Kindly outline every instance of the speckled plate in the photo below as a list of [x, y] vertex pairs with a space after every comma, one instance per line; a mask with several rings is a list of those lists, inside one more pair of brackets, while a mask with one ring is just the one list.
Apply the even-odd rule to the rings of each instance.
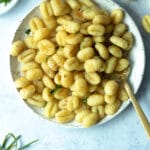
[[[128, 24], [129, 28], [130, 31], [134, 34], [135, 40], [134, 46], [132, 49], [131, 54], [130, 52], [131, 71], [129, 78], [129, 81], [134, 91], [134, 93], [137, 93], [138, 90], [142, 81], [143, 76], [144, 72], [145, 62], [145, 55], [143, 42], [139, 31], [136, 25], [128, 13], [122, 8], [125, 12], [125, 23]], [[20, 40], [18, 39], [23, 39], [24, 37], [25, 30], [28, 29], [28, 23], [31, 17], [32, 18], [34, 16], [38, 16], [39, 12], [39, 11], [38, 7], [37, 7], [33, 9], [23, 20], [15, 34], [13, 41]], [[10, 56], [10, 68], [13, 81], [15, 81], [18, 77], [20, 73], [19, 64], [16, 58]], [[98, 1], [100, 0], [96, 0], [94, 1], [102, 7], [110, 11], [117, 8], [120, 8], [120, 6], [112, 1], [110, 0]], [[123, 103], [118, 111], [115, 115], [105, 117], [104, 119], [100, 121], [97, 125], [101, 125], [101, 124], [105, 123], [115, 117], [123, 111], [130, 103], [130, 101], [127, 101]], [[64, 127], [78, 128], [82, 128], [82, 126], [75, 122], [73, 122], [69, 123], [63, 124]], [[25, 102], [36, 114], [43, 117], [42, 113], [43, 112], [38, 109], [30, 105], [29, 105]], [[52, 119], [48, 120], [49, 119], [45, 119], [45, 121], [48, 121], [54, 125], [60, 125]], [[19, 97], [20, 97], [18, 92], [17, 92]]]

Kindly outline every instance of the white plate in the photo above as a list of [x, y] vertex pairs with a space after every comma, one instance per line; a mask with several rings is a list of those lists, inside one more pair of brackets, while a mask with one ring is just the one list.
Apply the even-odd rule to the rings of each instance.
[[6, 6], [4, 3], [0, 3], [0, 14], [3, 14], [7, 12], [15, 6], [18, 1], [19, 0], [12, 0], [8, 3], [7, 4]]
[[[145, 55], [143, 43], [141, 36], [137, 27], [132, 19], [126, 11], [122, 8], [126, 13], [125, 14], [125, 24], [126, 22], [129, 27], [129, 30], [134, 34], [135, 40], [134, 46], [130, 54], [131, 70], [130, 76], [129, 77], [129, 81], [132, 86], [135, 94], [138, 90], [142, 81], [143, 76], [144, 72], [145, 62]], [[21, 39], [23, 39], [23, 36], [26, 29], [28, 29], [28, 22], [33, 16], [37, 16], [39, 12], [38, 10], [38, 6], [37, 8], [34, 8], [24, 19], [17, 30], [13, 40], [14, 41]], [[19, 68], [19, 64], [16, 58], [10, 56], [10, 68], [13, 81], [14, 81], [17, 79], [20, 72]], [[111, 11], [112, 10], [118, 8], [120, 8], [120, 6], [110, 0], [98, 1], [100, 0], [95, 0], [101, 7]], [[128, 102], [124, 102], [118, 111], [115, 115], [105, 117], [102, 121], [101, 121], [96, 125], [100, 125], [104, 123], [105, 123], [113, 118], [122, 112], [130, 103], [130, 101], [126, 101]], [[78, 127], [82, 128], [82, 126], [77, 123], [73, 122], [70, 123], [64, 124], [63, 125], [63, 126], [68, 127]], [[27, 104], [34, 112], [43, 117], [41, 111], [40, 111], [34, 107]], [[47, 120], [55, 125], [59, 125], [60, 127], [60, 124], [56, 123], [54, 119]]]

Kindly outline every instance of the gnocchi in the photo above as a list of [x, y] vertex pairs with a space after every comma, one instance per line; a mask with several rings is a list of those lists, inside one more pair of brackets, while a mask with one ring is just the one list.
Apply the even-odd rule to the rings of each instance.
[[97, 106], [93, 106], [91, 110], [92, 112], [97, 113], [98, 113], [99, 119], [101, 119], [105, 117], [105, 109], [104, 105], [99, 105]]
[[61, 85], [62, 85], [67, 88], [68, 87], [70, 87], [73, 83], [74, 82], [73, 73], [68, 71], [66, 71], [64, 70], [61, 74]]
[[28, 36], [26, 36], [24, 41], [26, 45], [29, 49], [37, 49], [37, 44], [34, 39], [34, 36], [30, 35]]
[[24, 73], [30, 69], [31, 69], [31, 70], [35, 68], [39, 68], [40, 66], [40, 65], [33, 61], [29, 62], [24, 64], [22, 64], [21, 69], [21, 71]]
[[87, 128], [88, 127], [92, 126], [93, 125], [97, 123], [95, 122], [97, 122], [99, 118], [97, 113], [91, 113], [89, 114], [85, 117], [83, 119], [83, 123], [82, 121], [83, 126]]
[[101, 94], [93, 94], [89, 96], [87, 100], [87, 104], [90, 106], [95, 106], [99, 105], [104, 104], [104, 96]]
[[47, 64], [50, 69], [54, 71], [57, 71], [58, 69], [58, 65], [57, 64], [52, 57], [49, 57], [47, 61]]
[[28, 80], [26, 79], [28, 78], [22, 77], [18, 78], [15, 82], [16, 89], [17, 88], [22, 88], [27, 86], [32, 83]]
[[110, 95], [115, 95], [117, 93], [119, 85], [118, 84], [115, 80], [108, 80], [105, 85], [104, 88], [105, 94]]
[[43, 82], [40, 80], [35, 80], [37, 81], [33, 81], [33, 85], [34, 85], [37, 93], [41, 94], [43, 90], [44, 86]]
[[124, 18], [124, 14], [123, 10], [119, 9], [116, 9], [112, 11], [111, 14], [111, 21], [113, 24], [117, 24], [122, 22]]
[[19, 40], [19, 41], [14, 42], [12, 46], [10, 54], [13, 56], [18, 56], [21, 52], [25, 50], [26, 47], [24, 42]]
[[54, 78], [55, 74], [55, 72], [49, 68], [48, 64], [46, 62], [42, 62], [41, 67], [42, 68], [44, 73], [47, 75], [49, 76], [47, 77]]
[[30, 104], [37, 107], [44, 107], [46, 103], [42, 98], [43, 97], [39, 94], [34, 94], [32, 97], [27, 99], [26, 101]]
[[30, 98], [35, 92], [35, 86], [33, 85], [29, 85], [25, 87], [20, 90], [20, 96], [24, 99]]
[[64, 47], [63, 52], [64, 52], [64, 56], [67, 58], [74, 57], [78, 51], [78, 46], [66, 44]]
[[44, 116], [47, 118], [51, 118], [55, 117], [55, 114], [59, 111], [58, 104], [58, 103], [54, 101], [51, 101], [47, 103], [44, 109]]
[[111, 43], [123, 49], [127, 49], [128, 48], [128, 44], [127, 41], [122, 38], [121, 38], [117, 36], [114, 36], [110, 37], [110, 39]]
[[79, 60], [75, 57], [70, 57], [72, 58], [68, 58], [64, 63], [64, 69], [68, 70], [66, 71], [72, 71], [77, 69], [75, 68], [78, 68], [80, 64]]
[[68, 103], [67, 104], [67, 108], [69, 111], [73, 111], [79, 108], [80, 104], [80, 99], [78, 97], [74, 96], [69, 96], [67, 99]]
[[53, 12], [52, 7], [50, 2], [45, 2], [45, 1], [41, 3], [40, 6], [40, 12], [43, 18], [48, 18], [49, 16], [53, 16]]
[[89, 26], [87, 30], [89, 32], [87, 33], [93, 36], [100, 36], [104, 35], [105, 31], [105, 27], [102, 25], [95, 25], [93, 24]]
[[46, 61], [48, 57], [49, 56], [45, 54], [40, 51], [39, 50], [36, 54], [35, 59], [36, 62], [40, 64], [42, 64], [43, 62], [47, 62]]
[[147, 31], [149, 34], [150, 32], [150, 15], [149, 14], [144, 16], [143, 16], [142, 20], [142, 24], [146, 32]]
[[49, 38], [50, 36], [51, 30], [50, 32], [49, 28], [41, 28], [37, 30], [36, 30], [34, 34], [34, 41], [37, 43], [42, 40], [45, 39]]
[[48, 16], [50, 17], [43, 18], [43, 21], [47, 28], [51, 31], [55, 30], [55, 29], [57, 26], [57, 22], [55, 17], [53, 16]]
[[115, 69], [115, 71], [118, 71], [119, 72], [124, 70], [128, 68], [129, 64], [129, 61], [127, 59], [123, 58], [119, 59]]
[[75, 118], [76, 121], [80, 123], [82, 123], [85, 116], [86, 117], [89, 113], [90, 115], [90, 111], [87, 109], [83, 110], [82, 110], [78, 112]]
[[63, 0], [52, 0], [50, 1], [52, 8], [53, 12], [55, 16], [59, 16], [67, 14], [70, 12], [70, 7], [67, 5], [66, 4]]
[[118, 61], [116, 57], [112, 56], [106, 61], [106, 63], [105, 72], [108, 74], [114, 73], [113, 72], [115, 69], [117, 64], [117, 60]]
[[[96, 7], [85, 7], [85, 8], [82, 13], [83, 17], [88, 20], [93, 20], [94, 17], [99, 14], [99, 9]], [[86, 0], [86, 2], [87, 2], [87, 1]]]
[[108, 47], [108, 49], [111, 55], [116, 56], [114, 57], [121, 58], [122, 56], [122, 52], [120, 48], [116, 46], [112, 45]]
[[118, 100], [114, 103], [110, 104], [106, 104], [105, 109], [105, 114], [109, 115], [113, 115], [115, 112], [116, 114], [116, 112], [119, 108], [121, 104], [122, 103]]
[[125, 89], [123, 88], [122, 87], [119, 91], [118, 96], [119, 100], [124, 101], [128, 100], [129, 98], [129, 97]]
[[35, 80], [39, 80], [42, 79], [43, 75], [43, 71], [39, 68], [36, 68], [32, 69], [31, 71], [31, 69], [26, 72], [26, 78], [31, 81]]
[[81, 61], [85, 61], [93, 57], [94, 55], [94, 49], [91, 47], [87, 47], [82, 49], [77, 53], [77, 58]]
[[78, 34], [69, 34], [66, 38], [66, 43], [68, 44], [75, 45], [79, 44], [82, 40], [83, 39], [83, 35], [80, 33], [76, 33]]
[[70, 90], [67, 88], [61, 88], [57, 89], [54, 93], [54, 97], [59, 100], [61, 100], [67, 98], [69, 96]]
[[43, 40], [42, 39], [39, 43], [38, 41], [38, 45], [37, 45], [40, 51], [45, 54], [48, 55], [53, 55], [54, 54], [56, 50], [55, 49], [55, 45], [50, 41], [46, 39]]
[[95, 16], [93, 20], [93, 24], [99, 24], [108, 25], [110, 22], [110, 17], [107, 15], [98, 15], [96, 16]]
[[91, 73], [85, 73], [85, 78], [89, 84], [94, 85], [98, 85], [101, 81], [101, 76], [97, 73], [93, 72]]
[[29, 49], [22, 52], [22, 53], [18, 55], [18, 61], [25, 63], [32, 61], [33, 61], [36, 54], [35, 49]]
[[74, 10], [75, 9], [76, 10], [80, 8], [80, 4], [76, 1], [72, 0], [66, 0], [67, 4], [71, 7], [70, 8]]
[[50, 92], [50, 89], [46, 87], [45, 87], [42, 92], [42, 97], [45, 101], [49, 102], [54, 101], [54, 97], [53, 96]]
[[44, 22], [42, 21], [43, 20], [38, 17], [35, 17], [33, 18], [29, 21], [29, 26], [31, 30], [33, 33], [39, 29], [42, 28], [46, 27], [45, 26]]
[[122, 38], [126, 40], [128, 44], [128, 46], [126, 50], [130, 50], [133, 46], [134, 42], [134, 38], [131, 32], [127, 31], [129, 32], [125, 32], [122, 37]]
[[83, 78], [80, 78], [76, 79], [73, 86], [74, 86], [74, 90], [73, 91], [78, 93], [76, 94], [80, 97], [86, 97], [88, 93], [88, 86], [87, 81]]
[[51, 80], [48, 76], [44, 75], [42, 79], [43, 82], [45, 86], [52, 90], [53, 89], [57, 88], [56, 87], [55, 82], [54, 84], [53, 80]]
[[88, 30], [87, 32], [88, 27], [93, 23], [90, 22], [86, 22], [82, 24], [81, 25], [80, 32], [84, 35], [88, 35]]
[[80, 24], [76, 22], [68, 20], [65, 20], [63, 24], [63, 27], [66, 32], [71, 33], [77, 33], [80, 29]]
[[72, 121], [74, 119], [75, 115], [74, 113], [67, 110], [62, 110], [60, 111], [55, 114], [55, 118], [57, 122], [64, 123]]
[[127, 25], [123, 23], [119, 23], [121, 24], [117, 24], [115, 25], [113, 35], [118, 36], [124, 35], [123, 34], [123, 32], [124, 34], [127, 29]]
[[88, 47], [92, 47], [93, 43], [93, 41], [91, 37], [86, 37], [81, 41], [80, 45], [80, 49], [82, 49]]
[[108, 50], [105, 45], [104, 45], [100, 43], [97, 43], [96, 42], [95, 47], [101, 57], [106, 60], [107, 59], [109, 58], [109, 54]]

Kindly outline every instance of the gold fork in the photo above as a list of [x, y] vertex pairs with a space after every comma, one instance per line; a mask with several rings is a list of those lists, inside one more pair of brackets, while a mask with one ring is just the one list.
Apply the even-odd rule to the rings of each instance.
[[148, 120], [141, 107], [136, 99], [132, 89], [131, 88], [128, 82], [127, 83], [127, 78], [130, 72], [130, 67], [122, 73], [116, 73], [105, 77], [111, 78], [109, 79], [113, 79], [120, 82], [123, 82], [125, 90], [126, 90], [129, 96], [130, 100], [132, 103], [135, 110], [140, 121], [143, 126], [148, 137], [150, 140], [150, 124]]
[[144, 128], [147, 135], [150, 140], [150, 124], [148, 120], [141, 107], [137, 101], [134, 94], [133, 93], [133, 92], [130, 86], [126, 80], [124, 83], [124, 86], [128, 94], [130, 99], [137, 114], [139, 118], [142, 125], [143, 125], [143, 129]]

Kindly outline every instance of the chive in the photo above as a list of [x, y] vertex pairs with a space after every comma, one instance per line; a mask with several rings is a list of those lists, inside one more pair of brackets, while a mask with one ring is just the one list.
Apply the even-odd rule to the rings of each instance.
[[0, 146], [0, 150], [3, 150], [1, 144]]
[[[21, 135], [20, 135], [16, 137], [14, 141], [10, 144], [6, 150], [11, 150], [13, 147], [15, 143], [17, 145], [17, 142], [21, 137]], [[16, 145], [16, 149], [17, 147]]]
[[87, 98], [84, 98], [82, 99], [83, 103], [87, 103]]
[[62, 87], [61, 85], [56, 85], [56, 88], [52, 90], [51, 91], [50, 93], [52, 94], [56, 92], [59, 88], [63, 88]]
[[62, 86], [60, 85], [56, 85], [57, 90], [58, 88], [62, 88]]
[[28, 29], [24, 32], [28, 35], [29, 35], [31, 31], [31, 29]]
[[27, 144], [23, 146], [16, 150], [25, 150], [23, 149], [27, 148], [34, 143], [38, 141], [38, 139], [37, 139], [33, 141], [32, 141]]
[[52, 89], [50, 93], [52, 94], [57, 90], [54, 89], [53, 91]]
[[[11, 149], [16, 150], [23, 150], [27, 148], [34, 143], [38, 141], [38, 139], [35, 140], [30, 142], [29, 143], [22, 146], [18, 148], [17, 145], [19, 139], [20, 141], [21, 136], [22, 135], [20, 135], [16, 137], [15, 136], [13, 133], [8, 133], [5, 137], [3, 141], [2, 145], [0, 145], [0, 150], [13, 150]], [[8, 146], [8, 141], [12, 140], [10, 139], [14, 140], [10, 143], [9, 141], [10, 144]]]
[[[2, 149], [6, 148], [6, 146], [8, 142], [10, 139], [11, 137], [14, 141], [16, 139], [15, 135], [11, 133], [8, 133], [5, 137], [3, 142], [2, 145]], [[15, 143], [11, 146], [17, 147], [17, 143]]]
[[0, 0], [0, 3], [4, 3], [5, 5], [5, 6], [12, 0]]

